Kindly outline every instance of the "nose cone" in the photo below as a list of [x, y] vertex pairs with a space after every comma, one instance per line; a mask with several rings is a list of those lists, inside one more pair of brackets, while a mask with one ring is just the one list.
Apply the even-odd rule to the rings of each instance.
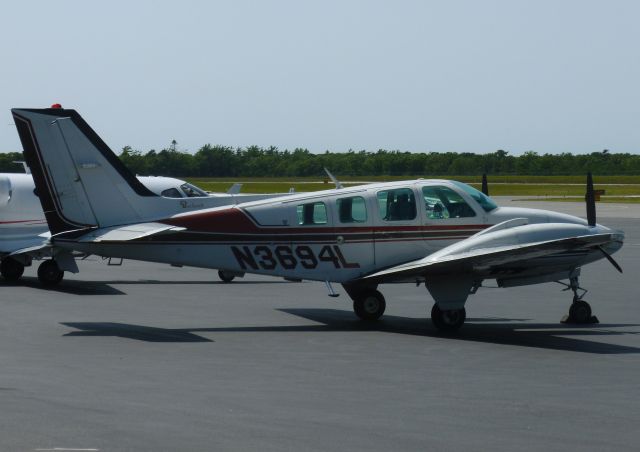
[[612, 230], [608, 228], [604, 227], [600, 225], [595, 226], [606, 230], [601, 232], [612, 232], [612, 240], [608, 243], [602, 247], [607, 253], [612, 254], [618, 251], [622, 248], [624, 242], [625, 236], [624, 232], [620, 230]]

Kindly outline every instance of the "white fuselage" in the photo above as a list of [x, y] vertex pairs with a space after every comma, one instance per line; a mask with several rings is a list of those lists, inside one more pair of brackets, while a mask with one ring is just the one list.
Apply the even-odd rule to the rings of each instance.
[[[427, 256], [498, 223], [515, 218], [526, 218], [529, 223], [541, 223], [540, 237], [556, 235], [556, 229], [568, 234], [589, 234], [591, 229], [583, 219], [559, 213], [533, 209], [497, 207], [481, 203], [457, 183], [443, 180], [419, 180], [371, 185], [290, 196], [284, 199], [257, 202], [176, 215], [158, 222], [187, 229], [136, 240], [106, 240], [99, 230], [88, 234], [78, 240], [56, 239], [56, 245], [100, 255], [221, 269], [238, 272], [257, 273], [304, 279], [346, 282], [382, 269]], [[577, 255], [564, 254], [535, 264], [531, 271], [540, 273], [555, 271], [559, 268], [575, 268], [602, 257], [602, 254], [583, 254]], [[512, 243], [517, 238], [517, 227], [514, 232], [504, 233]], [[597, 231], [609, 229], [597, 225]]]

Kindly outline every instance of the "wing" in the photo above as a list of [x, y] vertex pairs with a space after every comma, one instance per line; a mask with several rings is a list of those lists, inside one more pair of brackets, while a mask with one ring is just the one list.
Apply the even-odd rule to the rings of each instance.
[[[603, 233], [589, 234], [585, 227], [580, 225], [560, 228], [556, 231], [551, 224], [545, 225], [528, 225], [476, 235], [445, 248], [424, 258], [399, 265], [369, 275], [364, 278], [385, 281], [404, 280], [438, 274], [454, 274], [458, 273], [473, 274], [481, 278], [490, 274], [492, 268], [499, 267], [503, 268], [513, 267], [535, 258], [569, 252], [590, 251], [617, 239], [615, 233]], [[544, 240], [545, 230], [552, 238]], [[580, 235], [577, 232], [588, 233]]]

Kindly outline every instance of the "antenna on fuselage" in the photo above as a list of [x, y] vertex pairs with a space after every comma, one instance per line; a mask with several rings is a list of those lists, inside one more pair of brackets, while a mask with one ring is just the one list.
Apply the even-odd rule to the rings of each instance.
[[588, 171], [587, 178], [586, 193], [585, 197], [586, 205], [587, 220], [589, 226], [596, 226], [596, 218], [595, 195], [593, 185], [592, 173]]
[[489, 196], [488, 183], [487, 178], [487, 174], [485, 173], [483, 173], [482, 178], [482, 185], [481, 190], [484, 195]]
[[328, 176], [335, 185], [336, 189], [342, 189], [343, 187], [342, 183], [335, 178], [329, 170], [325, 167], [324, 170]]

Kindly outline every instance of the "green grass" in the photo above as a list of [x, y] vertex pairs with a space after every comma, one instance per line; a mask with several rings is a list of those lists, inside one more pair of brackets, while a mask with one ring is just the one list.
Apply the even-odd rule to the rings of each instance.
[[[560, 176], [492, 175], [488, 175], [489, 183], [501, 183], [562, 184], [584, 184], [586, 180], [586, 175], [574, 176]], [[411, 180], [420, 178], [439, 179], [450, 179], [468, 183], [481, 183], [481, 176], [449, 176], [427, 175], [399, 176], [345, 176], [336, 174], [337, 179], [345, 181], [378, 182], [405, 180]], [[227, 182], [231, 184], [237, 182], [281, 182], [292, 181], [322, 183], [329, 178], [325, 176], [317, 177], [269, 177], [265, 178], [257, 177], [240, 177], [203, 178], [191, 177], [188, 181], [217, 182]], [[611, 176], [594, 176], [594, 184], [640, 184], [640, 175], [615, 175]]]
[[[584, 185], [569, 185], [547, 184], [493, 184], [489, 183], [489, 191], [492, 196], [501, 196], [505, 195], [512, 196], [548, 196], [552, 197], [573, 196], [584, 196], [586, 190]], [[594, 184], [594, 190], [604, 189], [607, 196], [617, 196], [640, 195], [640, 185], [616, 185]], [[480, 184], [470, 184], [479, 189]]]
[[[560, 198], [566, 196], [583, 196], [585, 192], [584, 178], [546, 176], [502, 176], [503, 180], [498, 177], [489, 179], [489, 188], [491, 196], [545, 196], [553, 198]], [[316, 178], [239, 178], [188, 178], [188, 181], [208, 191], [219, 192], [225, 192], [235, 182], [243, 182], [242, 193], [267, 193], [288, 192], [292, 186], [296, 192], [305, 192], [329, 189], [334, 187], [333, 183]], [[605, 195], [619, 197], [634, 195], [640, 195], [640, 181], [635, 183], [623, 182], [621, 178], [631, 177], [640, 180], [640, 177], [630, 176], [610, 176], [599, 179], [595, 177], [595, 189], [605, 189]], [[468, 178], [461, 177], [454, 179], [469, 183], [479, 189], [481, 184], [478, 178]], [[359, 185], [355, 178], [346, 177], [342, 179], [352, 183], [344, 183], [345, 186]], [[382, 180], [378, 178], [361, 178], [362, 181]], [[409, 178], [399, 178], [385, 177], [389, 180], [400, 180]], [[626, 201], [626, 198], [619, 198], [627, 202], [638, 202], [636, 201]], [[527, 182], [534, 178], [536, 182]], [[511, 178], [509, 182], [505, 178]], [[543, 178], [549, 181], [543, 182]]]
[[[640, 203], [640, 197], [603, 197], [597, 202], [604, 203], [620, 203], [631, 204]], [[578, 198], [574, 197], [569, 198], [559, 197], [550, 197], [548, 198], [517, 199], [520, 201], [541, 201], [564, 202], [575, 202], [584, 203], [583, 198], [579, 197]]]

